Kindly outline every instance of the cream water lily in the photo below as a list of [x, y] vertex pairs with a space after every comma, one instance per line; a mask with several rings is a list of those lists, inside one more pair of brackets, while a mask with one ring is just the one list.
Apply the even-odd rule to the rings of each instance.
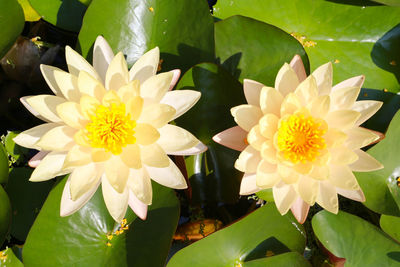
[[244, 80], [244, 93], [248, 103], [232, 108], [231, 112], [238, 126], [226, 130], [213, 137], [214, 141], [231, 148], [242, 151], [235, 163], [235, 168], [245, 173], [241, 183], [240, 194], [245, 195], [251, 194], [263, 189], [272, 188], [275, 203], [281, 214], [285, 214], [290, 208], [300, 223], [304, 222], [310, 206], [316, 202], [331, 213], [338, 213], [338, 194], [357, 201], [365, 201], [363, 193], [352, 171], [371, 171], [384, 167], [361, 148], [379, 139], [379, 134], [359, 126], [380, 108], [383, 103], [376, 101], [356, 101], [364, 80], [363, 76], [353, 77], [332, 87], [332, 64], [328, 63], [316, 69], [311, 75], [307, 77], [300, 57], [296, 56], [290, 64], [284, 64], [277, 74], [274, 89], [252, 80]]
[[[184, 177], [174, 163], [167, 155], [189, 155], [203, 152], [207, 148], [190, 133], [184, 129], [168, 123], [186, 112], [200, 99], [200, 93], [192, 90], [170, 91], [179, 77], [179, 70], [156, 74], [159, 62], [159, 51], [157, 47], [147, 52], [128, 70], [127, 64], [121, 52], [114, 56], [110, 47], [103, 37], [98, 37], [95, 42], [93, 56], [93, 66], [71, 48], [66, 46], [66, 59], [69, 72], [50, 66], [42, 65], [40, 70], [55, 95], [41, 95], [24, 97], [20, 100], [34, 115], [47, 122], [21, 133], [14, 139], [17, 144], [40, 151], [30, 164], [36, 166], [29, 181], [42, 181], [70, 173], [62, 195], [60, 214], [66, 216], [81, 208], [92, 196], [101, 183], [104, 200], [109, 211], [116, 221], [121, 222], [129, 205], [138, 216], [145, 220], [148, 206], [152, 201], [151, 179], [165, 186], [177, 189], [182, 189], [187, 187]], [[42, 159], [38, 165], [36, 158]]]

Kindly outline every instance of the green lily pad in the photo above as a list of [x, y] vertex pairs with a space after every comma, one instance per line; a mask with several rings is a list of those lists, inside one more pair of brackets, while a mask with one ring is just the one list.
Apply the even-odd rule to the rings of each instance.
[[237, 222], [211, 235], [184, 248], [176, 253], [168, 263], [168, 267], [189, 266], [193, 267], [202, 266], [247, 266], [246, 263], [257, 259], [264, 258], [270, 254], [274, 255], [292, 251], [303, 253], [305, 245], [305, 236], [303, 227], [296, 222], [292, 215], [288, 215], [282, 216], [276, 209], [275, 204], [271, 203], [264, 206], [258, 209]]
[[274, 202], [273, 194], [272, 192], [272, 188], [270, 189], [264, 189], [260, 191], [256, 192], [256, 195], [260, 198], [268, 202]]
[[161, 49], [162, 71], [178, 68], [185, 70], [197, 63], [214, 60], [213, 21], [206, 1], [190, 0], [118, 0], [114, 1], [104, 0], [97, 0], [90, 4], [85, 16], [79, 38], [79, 45], [84, 57], [91, 57], [93, 44], [98, 35], [103, 35], [115, 52], [121, 51], [127, 56], [127, 61], [130, 66], [142, 55], [147, 51], [157, 46]]
[[[393, 92], [398, 92], [400, 88], [398, 80], [400, 76], [400, 51], [396, 45], [399, 41], [400, 37], [397, 29], [389, 33], [399, 22], [400, 8], [383, 6], [351, 5], [337, 1], [307, 0], [251, 0], [247, 1], [235, 0], [219, 1], [214, 8], [214, 15], [220, 18], [226, 18], [233, 15], [244, 15], [276, 26], [295, 36], [304, 46], [311, 63], [311, 70], [329, 61], [333, 62], [334, 72], [334, 84], [348, 78], [362, 74], [366, 75], [365, 88], [386, 89]], [[241, 42], [246, 45], [246, 40]], [[370, 24], [372, 18], [374, 23]], [[387, 32], [388, 36], [384, 36]]]
[[4, 244], [3, 243], [9, 231], [11, 223], [11, 208], [10, 201], [7, 194], [1, 185], [0, 186], [0, 244]]
[[385, 139], [384, 139], [367, 151], [368, 153], [384, 165], [383, 169], [371, 172], [363, 172], [355, 173], [358, 181], [365, 195], [366, 199], [365, 206], [378, 213], [390, 215], [400, 215], [400, 211], [388, 186], [396, 181], [396, 178], [400, 176], [400, 162], [397, 155], [400, 148], [400, 144], [398, 141], [398, 137], [400, 134], [400, 112], [397, 112], [389, 126]]
[[82, 20], [86, 10], [86, 6], [77, 0], [29, 0], [32, 6], [39, 14], [43, 19], [56, 26], [69, 31], [79, 32], [82, 24]]
[[0, 7], [1, 5], [0, 14], [0, 37], [1, 35], [0, 42], [0, 59], [5, 55], [14, 43], [22, 31], [23, 29], [25, 20], [23, 11], [21, 7], [17, 1], [4, 0], [0, 0]]
[[240, 153], [227, 148], [213, 142], [212, 137], [216, 134], [226, 129], [236, 125], [230, 113], [230, 108], [245, 103], [245, 101], [242, 85], [234, 78], [222, 67], [212, 63], [203, 63], [193, 67], [185, 73], [177, 86], [177, 90], [184, 89], [201, 91], [202, 95], [197, 104], [182, 116], [176, 120], [177, 125], [181, 126], [191, 132], [209, 147], [208, 151], [200, 155], [191, 156], [186, 158], [186, 165], [192, 188], [192, 202], [197, 203], [208, 201], [231, 203], [237, 202], [239, 189], [242, 173], [233, 168], [234, 163]]
[[29, 179], [33, 170], [29, 168], [13, 168], [10, 173], [10, 177], [5, 189], [10, 199], [12, 207], [12, 222], [10, 232], [11, 235], [21, 241], [25, 241], [29, 231], [35, 220], [47, 196], [54, 184], [54, 180], [43, 182], [30, 182]]
[[375, 2], [383, 4], [390, 6], [400, 6], [400, 1], [398, 0], [372, 0]]
[[29, 153], [29, 149], [20, 146], [16, 144], [13, 140], [13, 138], [17, 136], [20, 133], [16, 131], [9, 131], [5, 138], [5, 142], [4, 140], [6, 150], [14, 159], [15, 160], [17, 161], [21, 159], [23, 160], [28, 154]]
[[6, 149], [3, 145], [4, 144], [0, 144], [0, 183], [3, 184], [7, 182], [8, 181], [9, 173], [9, 164], [8, 157]]
[[[167, 257], [171, 241], [176, 228], [179, 216], [179, 203], [172, 189], [153, 183], [153, 203], [149, 208], [147, 220], [143, 221], [135, 216], [132, 211], [128, 211], [126, 217], [130, 228], [117, 236], [116, 231], [119, 227], [108, 213], [100, 188], [88, 203], [73, 215], [66, 217], [59, 216], [61, 194], [66, 181], [65, 177], [51, 191], [28, 236], [23, 251], [24, 264], [28, 266], [150, 266], [163, 266]], [[111, 240], [106, 237], [112, 234], [113, 238]]]
[[30, 3], [29, 0], [18, 0], [18, 2], [21, 6], [23, 9], [25, 20], [26, 21], [31, 21], [29, 22], [41, 20], [39, 19], [41, 18], [40, 16], [33, 8]]
[[16, 267], [22, 267], [24, 266], [14, 253], [12, 248], [6, 248], [5, 250], [1, 251], [2, 254], [0, 258], [0, 267], [9, 267], [7, 266]]
[[301, 56], [307, 71], [309, 67], [308, 59], [304, 49], [293, 37], [276, 27], [250, 18], [239, 16], [234, 16], [229, 18], [215, 23], [215, 33], [216, 55], [220, 60], [224, 67], [230, 71], [232, 75], [239, 79], [241, 82], [245, 79], [252, 79], [267, 85], [274, 85], [276, 74], [285, 62], [290, 62], [293, 56], [297, 54]]
[[289, 266], [294, 267], [307, 267], [311, 266], [309, 262], [305, 260], [303, 256], [296, 252], [287, 252], [289, 253], [285, 253], [270, 257], [254, 260], [246, 262], [242, 265], [245, 267], [264, 267], [266, 266], [283, 267]]
[[[314, 232], [321, 243], [332, 253], [338, 257], [346, 259], [346, 266], [398, 266], [400, 263], [400, 245], [390, 238], [377, 227], [358, 217], [341, 211], [336, 215], [328, 212], [324, 210], [316, 214], [312, 220], [312, 225]], [[371, 251], [371, 253], [366, 253], [366, 251]]]
[[384, 231], [394, 239], [398, 242], [400, 243], [400, 217], [395, 216], [383, 215], [382, 215], [380, 219], [380, 225], [383, 231]]

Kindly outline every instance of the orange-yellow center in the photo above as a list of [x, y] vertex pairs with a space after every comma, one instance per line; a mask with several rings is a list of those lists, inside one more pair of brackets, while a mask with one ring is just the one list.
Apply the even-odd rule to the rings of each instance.
[[96, 109], [95, 114], [91, 118], [91, 122], [86, 125], [87, 136], [92, 147], [99, 148], [103, 148], [107, 151], [109, 151], [116, 155], [120, 154], [122, 151], [122, 147], [136, 142], [136, 138], [134, 137], [136, 122], [130, 118], [130, 114], [126, 114], [125, 104], [112, 104], [108, 106], [99, 105]]
[[281, 120], [278, 131], [277, 140], [278, 149], [282, 153], [284, 158], [296, 164], [300, 162], [303, 163], [315, 161], [316, 158], [320, 155], [320, 151], [327, 146], [323, 137], [326, 131], [322, 125], [323, 124], [312, 117], [302, 114], [292, 114], [288, 118]]

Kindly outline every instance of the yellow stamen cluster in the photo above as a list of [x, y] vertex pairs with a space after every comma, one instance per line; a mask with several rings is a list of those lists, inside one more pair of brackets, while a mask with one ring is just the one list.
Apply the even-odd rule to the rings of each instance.
[[316, 121], [313, 117], [302, 114], [293, 114], [286, 118], [281, 120], [278, 131], [277, 140], [278, 149], [282, 152], [285, 159], [290, 161], [295, 164], [301, 162], [301, 163], [312, 162], [320, 155], [320, 151], [327, 146], [323, 137], [326, 131], [322, 126], [321, 122]]
[[86, 125], [87, 136], [90, 141], [90, 146], [97, 148], [103, 148], [107, 151], [109, 151], [116, 155], [120, 154], [122, 151], [122, 147], [136, 142], [136, 138], [134, 137], [136, 122], [130, 118], [130, 114], [126, 114], [126, 109], [124, 104], [120, 104], [112, 103], [111, 105], [107, 106], [100, 105], [96, 108], [95, 115], [91, 117], [91, 122]]

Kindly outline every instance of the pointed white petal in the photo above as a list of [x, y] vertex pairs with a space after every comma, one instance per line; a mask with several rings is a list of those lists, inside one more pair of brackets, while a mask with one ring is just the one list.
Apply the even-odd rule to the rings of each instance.
[[358, 160], [350, 165], [349, 166], [352, 171], [362, 172], [373, 171], [381, 169], [384, 167], [382, 164], [370, 155], [360, 149], [354, 150], [354, 152], [359, 156]]
[[122, 52], [119, 52], [113, 59], [110, 63], [106, 73], [105, 80], [105, 88], [108, 90], [114, 90], [116, 91], [127, 84], [129, 79], [128, 76], [128, 69], [126, 61]]
[[253, 126], [257, 125], [259, 121], [263, 114], [263, 113], [259, 107], [251, 105], [241, 105], [235, 107], [231, 109], [231, 113], [234, 118], [235, 122], [243, 129], [248, 132], [250, 131]]
[[199, 143], [199, 140], [188, 131], [180, 127], [168, 124], [158, 129], [160, 134], [160, 138], [156, 141], [167, 154], [173, 154], [174, 152], [189, 149], [193, 147]]
[[370, 100], [367, 100], [363, 101], [356, 101], [352, 109], [361, 113], [361, 115], [356, 122], [355, 125], [360, 125], [370, 118], [371, 117], [380, 109], [383, 104], [383, 102]]
[[29, 129], [23, 132], [22, 132], [14, 138], [13, 139], [14, 142], [19, 145], [25, 147], [35, 149], [41, 149], [35, 145], [40, 139], [44, 134], [58, 126], [60, 125], [56, 123], [45, 123]]
[[40, 151], [34, 155], [28, 162], [28, 164], [31, 168], [35, 168], [39, 165], [41, 161], [49, 152], [50, 151]]
[[171, 91], [174, 87], [178, 81], [181, 74], [181, 70], [179, 69], [175, 69], [173, 70], [169, 71], [173, 73], [173, 76], [169, 87], [169, 91]]
[[137, 60], [137, 61], [132, 67], [129, 72], [129, 79], [130, 81], [135, 80], [139, 80], [140, 84], [144, 83], [147, 79], [156, 74], [158, 67], [159, 60], [159, 56], [160, 52], [158, 47], [155, 47], [147, 52]]
[[299, 84], [299, 80], [296, 73], [289, 64], [285, 63], [281, 68], [278, 73], [276, 77], [275, 83], [275, 87], [284, 97], [288, 94], [294, 92], [296, 88]]
[[286, 214], [298, 196], [292, 185], [288, 185], [281, 181], [273, 187], [273, 195], [276, 206], [278, 210], [282, 215]]
[[235, 126], [235, 127], [230, 128], [219, 133], [212, 138], [214, 141], [222, 145], [232, 149], [240, 151], [244, 150], [247, 146], [249, 144], [246, 144], [247, 132], [240, 127], [239, 126]]
[[54, 72], [57, 71], [63, 71], [60, 69], [52, 66], [41, 64], [40, 67], [41, 72], [46, 82], [50, 88], [56, 96], [62, 96], [62, 94], [59, 86], [54, 76]]
[[245, 173], [241, 181], [240, 190], [239, 194], [242, 195], [248, 195], [252, 194], [261, 190], [262, 189], [258, 187], [256, 183], [256, 174], [254, 173], [248, 174], [250, 173]]
[[95, 164], [91, 163], [92, 164], [85, 165], [74, 169], [70, 175], [69, 182], [70, 180], [70, 189], [71, 198], [74, 202], [86, 193], [86, 192], [90, 191], [92, 187], [97, 187], [99, 181], [102, 174], [101, 168]]
[[359, 76], [353, 77], [343, 81], [334, 86], [333, 85], [332, 92], [333, 92], [341, 88], [350, 87], [357, 87], [361, 88], [364, 82], [365, 78], [364, 74]]
[[243, 88], [246, 100], [248, 104], [256, 106], [260, 106], [260, 96], [261, 90], [265, 85], [256, 81], [247, 79], [244, 79], [243, 84]]
[[304, 81], [307, 77], [306, 71], [305, 70], [304, 65], [300, 56], [299, 55], [295, 55], [292, 60], [291, 59], [290, 65], [295, 72], [298, 78], [299, 82], [300, 82]]
[[317, 203], [322, 207], [328, 211], [333, 213], [337, 215], [339, 207], [337, 193], [335, 186], [333, 185], [328, 181], [322, 181], [318, 184], [320, 184], [319, 191], [317, 198]]
[[190, 109], [197, 103], [201, 96], [201, 93], [197, 91], [189, 90], [177, 90], [173, 91], [167, 92], [160, 102], [162, 104], [166, 104], [175, 108], [176, 112], [172, 120], [174, 120], [179, 117]]
[[142, 169], [130, 169], [127, 185], [129, 188], [140, 201], [147, 205], [151, 205], [152, 203], [152, 191], [151, 180], [145, 168], [140, 168]]
[[331, 91], [332, 85], [332, 79], [333, 73], [332, 64], [333, 63], [329, 62], [317, 68], [312, 74], [315, 78], [317, 83], [318, 91], [319, 95], [329, 95]]
[[51, 152], [45, 156], [41, 161], [39, 165], [36, 167], [31, 176], [29, 180], [34, 182], [45, 181], [54, 178], [54, 177], [68, 173], [69, 172], [62, 169], [64, 161], [66, 157], [67, 152]]
[[114, 54], [110, 46], [106, 40], [101, 36], [97, 36], [94, 46], [93, 53], [93, 66], [96, 71], [99, 75], [103, 83], [105, 82], [105, 78], [108, 67], [110, 63], [114, 57]]
[[138, 199], [133, 192], [129, 190], [129, 196], [128, 203], [130, 207], [133, 211], [140, 219], [145, 220], [147, 216], [148, 205], [145, 204]]
[[361, 189], [357, 190], [348, 190], [340, 188], [336, 188], [337, 193], [347, 198], [351, 199], [355, 201], [364, 202], [366, 199]]
[[158, 168], [154, 167], [146, 166], [145, 167], [151, 179], [164, 186], [176, 189], [183, 189], [187, 188], [187, 185], [185, 179], [179, 169], [171, 159], [169, 159], [169, 166], [164, 168]]
[[181, 156], [196, 155], [201, 153], [205, 153], [203, 152], [207, 151], [208, 147], [201, 142], [198, 143], [198, 144], [188, 149], [177, 151], [169, 154], [172, 155]]
[[104, 175], [101, 180], [103, 197], [107, 208], [110, 214], [116, 222], [120, 223], [124, 217], [126, 213], [128, 205], [129, 191], [129, 190], [126, 186], [122, 192], [123, 193], [118, 193], [109, 182], [107, 178]]
[[[44, 118], [49, 121], [56, 122], [62, 122], [62, 120], [58, 117], [57, 113], [56, 108], [59, 104], [66, 102], [66, 99], [65, 99], [61, 97], [50, 95], [38, 95], [30, 97], [24, 98], [29, 105], [31, 107]], [[35, 115], [36, 116], [34, 112], [33, 115]]]
[[305, 202], [299, 197], [298, 197], [292, 205], [291, 208], [291, 210], [294, 216], [299, 223], [302, 224], [304, 223], [307, 217], [309, 211], [310, 205]]

